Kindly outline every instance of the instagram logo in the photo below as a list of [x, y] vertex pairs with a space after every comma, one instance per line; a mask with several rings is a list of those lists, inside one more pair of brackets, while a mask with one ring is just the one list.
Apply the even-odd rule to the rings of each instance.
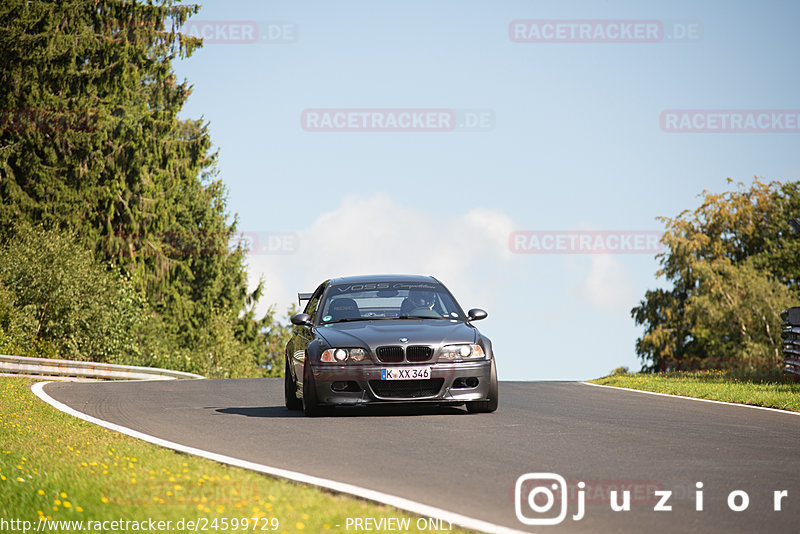
[[[514, 494], [515, 512], [518, 520], [522, 523], [528, 525], [553, 525], [560, 524], [566, 518], [568, 501], [567, 496], [567, 483], [563, 477], [554, 473], [529, 473], [521, 476], [516, 481]], [[578, 520], [583, 517], [584, 503], [583, 492], [579, 492], [578, 513], [573, 519]], [[581, 482], [577, 485], [581, 487], [585, 483]], [[557, 514], [553, 512], [558, 505]]]

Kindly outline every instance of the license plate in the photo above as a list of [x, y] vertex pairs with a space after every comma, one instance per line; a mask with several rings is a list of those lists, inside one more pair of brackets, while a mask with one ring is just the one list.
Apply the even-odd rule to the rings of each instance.
[[429, 367], [415, 367], [381, 368], [381, 380], [402, 380], [429, 379], [431, 376], [431, 368]]

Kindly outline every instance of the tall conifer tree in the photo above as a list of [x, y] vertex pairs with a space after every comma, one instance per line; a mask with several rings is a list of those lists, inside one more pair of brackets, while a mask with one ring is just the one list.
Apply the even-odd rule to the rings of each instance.
[[8, 236], [20, 220], [74, 232], [98, 257], [131, 277], [145, 295], [162, 328], [179, 345], [211, 350], [208, 332], [222, 328], [240, 344], [227, 351], [256, 363], [265, 356], [257, 333], [269, 318], [256, 320], [251, 310], [261, 293], [261, 285], [248, 294], [243, 249], [229, 246], [237, 228], [226, 212], [226, 191], [215, 170], [216, 158], [206, 124], [177, 117], [192, 88], [185, 82], [176, 81], [171, 61], [190, 56], [202, 41], [179, 33], [181, 25], [200, 8], [172, 1], [88, 0], [40, 1], [6, 0], [0, 4], [0, 234]]

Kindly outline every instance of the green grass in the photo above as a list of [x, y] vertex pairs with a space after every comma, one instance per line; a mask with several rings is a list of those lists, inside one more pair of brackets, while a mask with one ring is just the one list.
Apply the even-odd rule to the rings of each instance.
[[643, 373], [620, 373], [590, 381], [599, 384], [714, 400], [768, 407], [800, 412], [800, 382], [776, 379], [746, 378], [735, 377], [720, 371], [696, 371], [649, 374]]
[[[208, 532], [345, 532], [346, 518], [408, 518], [413, 527], [419, 517], [386, 506], [255, 473], [172, 451], [101, 428], [58, 411], [36, 398], [30, 390], [31, 380], [4, 377], [0, 382], [0, 519], [31, 521], [35, 526], [38, 519], [98, 521], [124, 520], [133, 521], [172, 521], [169, 532], [194, 531], [175, 528], [180, 520], [207, 521]], [[50, 523], [47, 532], [78, 529], [55, 529]], [[452, 532], [468, 532], [454, 527]], [[244, 518], [250, 518], [245, 530]]]

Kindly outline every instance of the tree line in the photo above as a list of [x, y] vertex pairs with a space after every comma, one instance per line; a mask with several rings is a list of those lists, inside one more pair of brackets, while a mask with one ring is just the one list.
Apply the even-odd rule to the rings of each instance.
[[258, 318], [254, 309], [263, 292], [264, 282], [248, 290], [244, 245], [236, 239], [238, 222], [227, 210], [227, 191], [220, 177], [207, 123], [177, 117], [191, 90], [189, 83], [177, 80], [171, 62], [191, 56], [202, 40], [180, 33], [181, 26], [200, 8], [168, 0], [156, 4], [114, 0], [69, 0], [62, 2], [5, 1], [0, 6], [0, 181], [0, 352], [132, 364], [163, 366], [218, 377], [278, 373], [282, 359], [281, 341], [288, 334], [273, 310]]

